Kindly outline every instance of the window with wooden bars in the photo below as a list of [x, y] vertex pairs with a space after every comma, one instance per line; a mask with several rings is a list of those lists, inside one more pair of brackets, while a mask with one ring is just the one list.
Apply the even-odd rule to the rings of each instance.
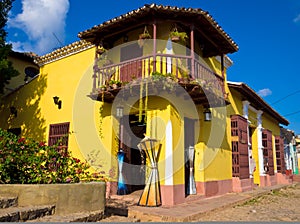
[[67, 149], [68, 147], [69, 128], [70, 124], [69, 122], [64, 122], [66, 123], [50, 124], [49, 135], [48, 145], [50, 146], [58, 144], [57, 145], [62, 149]]
[[266, 173], [266, 174], [273, 175], [274, 175], [274, 165], [273, 154], [272, 137], [272, 133], [270, 130], [264, 129], [262, 133], [262, 144], [264, 148], [263, 149], [264, 165], [264, 169]]
[[231, 118], [231, 125], [232, 147], [232, 173], [233, 177], [239, 177], [240, 179], [244, 179], [249, 178], [249, 168], [248, 147], [248, 141], [247, 128], [248, 126], [247, 119], [239, 115], [232, 115]]
[[285, 173], [285, 168], [284, 151], [284, 144], [283, 139], [279, 136], [275, 136], [275, 143], [276, 155], [277, 171], [277, 172], [284, 173]]

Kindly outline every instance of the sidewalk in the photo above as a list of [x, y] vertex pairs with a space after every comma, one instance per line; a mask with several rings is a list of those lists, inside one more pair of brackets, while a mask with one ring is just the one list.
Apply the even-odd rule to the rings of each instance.
[[[199, 197], [199, 199], [190, 201], [182, 204], [171, 207], [143, 207], [134, 205], [131, 203], [128, 207], [128, 219], [135, 219], [144, 222], [152, 221], [153, 222], [187, 222], [191, 221], [196, 220], [201, 217], [205, 213], [215, 211], [223, 208], [233, 206], [268, 193], [273, 190], [279, 189], [290, 186], [293, 184], [288, 184], [286, 185], [278, 185], [267, 187], [258, 187], [253, 190], [240, 193], [229, 193], [225, 195], [207, 198], [203, 197]], [[128, 201], [131, 199], [127, 199]]]

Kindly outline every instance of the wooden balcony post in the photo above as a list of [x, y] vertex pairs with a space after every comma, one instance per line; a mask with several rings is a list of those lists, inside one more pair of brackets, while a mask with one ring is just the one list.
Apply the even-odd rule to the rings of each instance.
[[97, 80], [98, 64], [97, 66], [98, 58], [97, 50], [98, 48], [98, 44], [95, 48], [94, 66], [93, 67], [93, 77], [92, 75], [93, 80], [93, 84], [92, 93], [96, 92], [97, 88]]
[[194, 28], [192, 25], [190, 35], [191, 54], [191, 74], [192, 78], [195, 78], [195, 61], [194, 46]]
[[225, 99], [227, 96], [226, 97], [225, 86], [226, 81], [225, 78], [225, 74], [224, 59], [224, 54], [222, 54], [221, 57], [221, 70], [222, 76], [224, 81], [221, 87], [224, 94]]
[[222, 54], [221, 57], [221, 68], [222, 76], [225, 80], [225, 76], [224, 63], [224, 54]]
[[156, 22], [154, 22], [153, 25], [153, 72], [156, 72], [156, 56], [157, 40], [157, 31]]

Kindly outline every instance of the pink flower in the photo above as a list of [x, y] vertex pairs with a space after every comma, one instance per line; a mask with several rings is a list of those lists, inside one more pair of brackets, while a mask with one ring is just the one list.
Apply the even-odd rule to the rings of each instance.
[[79, 164], [80, 160], [74, 157], [73, 156], [73, 161], [74, 159], [77, 164], [78, 162]]
[[18, 141], [18, 143], [22, 143], [25, 142], [25, 138], [20, 138]]
[[97, 173], [93, 173], [92, 175], [95, 179], [96, 177], [97, 179], [98, 175]]

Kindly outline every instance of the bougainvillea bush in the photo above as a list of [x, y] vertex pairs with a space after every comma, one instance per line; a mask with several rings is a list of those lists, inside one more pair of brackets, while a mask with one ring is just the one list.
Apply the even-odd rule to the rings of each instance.
[[0, 184], [39, 184], [62, 183], [74, 183], [79, 182], [82, 180], [89, 180], [91, 177], [88, 171], [89, 166], [85, 162], [81, 162], [79, 159], [72, 157], [70, 153], [64, 148], [57, 146], [48, 146], [43, 142], [38, 142], [31, 139], [20, 138], [13, 134], [0, 129]]

